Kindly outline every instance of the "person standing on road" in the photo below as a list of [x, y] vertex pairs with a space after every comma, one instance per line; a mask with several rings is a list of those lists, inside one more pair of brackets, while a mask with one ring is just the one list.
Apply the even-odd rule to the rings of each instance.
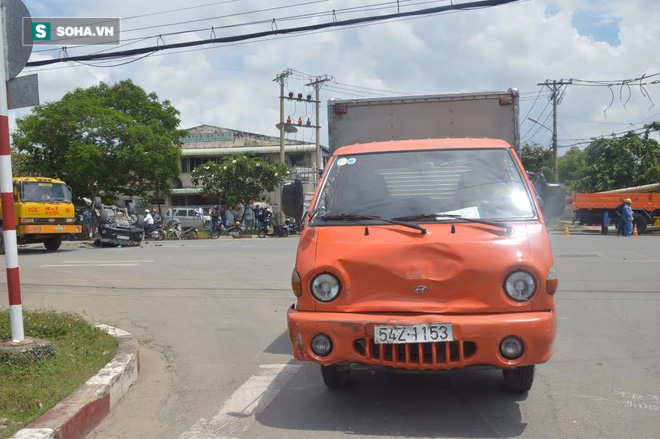
[[610, 221], [609, 215], [609, 211], [606, 210], [603, 214], [602, 219], [602, 223], [601, 234], [603, 235], [607, 235], [608, 233], [608, 229]]
[[254, 214], [253, 209], [252, 209], [250, 204], [247, 204], [245, 208], [245, 220], [246, 230], [253, 230], [254, 228]]
[[262, 209], [258, 204], [254, 212], [256, 220], [256, 226], [257, 230], [261, 230], [263, 223], [263, 211]]
[[214, 205], [211, 210], [210, 212], [211, 218], [211, 230], [214, 231], [217, 229], [219, 220], [220, 218], [220, 208], [218, 205]]
[[228, 209], [225, 214], [226, 218], [226, 226], [229, 227], [233, 226], [235, 223], [235, 212], [233, 208], [233, 206], [229, 206]]
[[631, 205], [633, 201], [629, 198], [624, 199], [623, 216], [623, 221], [624, 227], [623, 232], [623, 236], [626, 237], [632, 236], [633, 230], [633, 213]]
[[623, 217], [623, 212], [625, 204], [623, 202], [617, 206], [614, 210], [617, 215], [617, 236], [619, 236], [623, 235], [624, 224]]

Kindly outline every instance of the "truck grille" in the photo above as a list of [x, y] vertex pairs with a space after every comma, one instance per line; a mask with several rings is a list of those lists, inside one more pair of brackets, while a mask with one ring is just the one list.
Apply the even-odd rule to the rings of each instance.
[[449, 342], [394, 344], [375, 344], [373, 338], [354, 340], [354, 347], [358, 354], [364, 357], [367, 364], [376, 364], [395, 368], [418, 369], [445, 369], [462, 366], [465, 360], [471, 357], [476, 351], [476, 344], [472, 342], [455, 341]]

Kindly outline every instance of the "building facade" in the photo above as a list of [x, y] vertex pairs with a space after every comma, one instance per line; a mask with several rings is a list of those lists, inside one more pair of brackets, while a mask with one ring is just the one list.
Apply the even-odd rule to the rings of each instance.
[[[200, 125], [187, 130], [189, 135], [182, 139], [181, 173], [176, 186], [163, 202], [167, 206], [207, 206], [215, 204], [216, 200], [205, 197], [202, 193], [200, 188], [193, 185], [191, 181], [192, 171], [197, 167], [209, 161], [220, 161], [224, 155], [239, 154], [253, 155], [271, 160], [276, 163], [280, 160], [280, 138], [276, 137], [207, 125]], [[285, 160], [291, 171], [292, 178], [299, 178], [312, 185], [318, 179], [317, 166], [315, 162], [316, 152], [316, 143], [285, 139]], [[267, 199], [271, 204], [277, 204], [278, 194], [268, 194]], [[321, 146], [321, 154], [325, 161], [329, 155], [326, 147]]]

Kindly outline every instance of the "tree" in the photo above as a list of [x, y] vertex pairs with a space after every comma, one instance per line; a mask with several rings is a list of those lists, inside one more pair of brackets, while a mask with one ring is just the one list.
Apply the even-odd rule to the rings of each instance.
[[585, 148], [585, 164], [578, 172], [575, 181], [575, 190], [586, 192], [596, 192], [654, 183], [660, 174], [660, 144], [655, 140], [649, 138], [648, 131], [643, 137], [631, 131], [621, 138], [607, 139], [597, 139]]
[[574, 146], [562, 156], [559, 157], [558, 161], [559, 181], [563, 183], [570, 188], [574, 187], [579, 174], [586, 165], [585, 157], [586, 155], [585, 151], [575, 146]]
[[[553, 168], [553, 155], [552, 150], [546, 148], [534, 142], [532, 143], [525, 143], [522, 148], [520, 158], [525, 170], [531, 172], [543, 172], [540, 170], [544, 167]], [[545, 175], [547, 180], [548, 175]]]
[[273, 191], [289, 174], [289, 168], [284, 164], [275, 164], [264, 159], [238, 155], [232, 155], [225, 158], [219, 163], [209, 162], [196, 168], [192, 173], [192, 184], [201, 185], [204, 193], [214, 197], [221, 203], [240, 203], [244, 205], [252, 200], [261, 199], [263, 193]]
[[66, 94], [58, 101], [34, 107], [29, 115], [17, 120], [17, 129], [13, 136], [13, 142], [18, 151], [26, 156], [22, 165], [25, 169], [44, 176], [61, 178], [69, 184], [77, 197], [102, 195], [107, 199], [113, 199], [119, 194], [144, 196], [149, 190], [164, 193], [170, 189], [170, 181], [178, 176], [181, 146], [181, 139], [186, 133], [178, 128], [180, 122], [179, 113], [167, 100], [161, 102], [155, 93], [147, 93], [128, 79], [111, 86], [104, 83], [84, 89], [78, 88]]

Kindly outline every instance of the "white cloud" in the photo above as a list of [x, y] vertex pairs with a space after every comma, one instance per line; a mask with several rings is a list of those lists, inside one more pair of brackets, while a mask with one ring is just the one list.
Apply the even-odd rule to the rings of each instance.
[[[648, 18], [660, 15], [660, 1], [611, 2], [600, 0], [537, 0], [478, 10], [288, 37], [281, 36], [265, 40], [174, 54], [154, 57], [116, 68], [77, 67], [48, 70], [39, 73], [42, 101], [56, 99], [76, 87], [87, 87], [101, 80], [113, 82], [129, 78], [180, 108], [183, 128], [203, 123], [277, 136], [275, 125], [279, 120], [278, 85], [271, 80], [286, 68], [317, 75], [331, 74], [337, 82], [371, 88], [360, 92], [332, 84], [322, 92], [322, 101], [335, 97], [371, 96], [374, 89], [422, 94], [516, 88], [522, 92], [521, 118], [528, 112], [540, 88], [536, 84], [548, 79], [622, 79], [660, 72], [660, 62], [654, 52], [660, 45], [660, 22]], [[606, 114], [602, 113], [613, 98], [607, 88], [570, 86], [559, 108], [560, 139], [581, 138], [611, 133], [660, 113], [660, 83], [644, 89], [658, 105], [650, 109], [651, 103], [639, 86], [614, 90], [614, 101]], [[166, 44], [210, 37], [210, 27], [215, 25], [217, 37], [270, 30], [272, 18], [374, 4], [367, 1], [337, 0], [308, 6], [259, 13], [128, 33], [125, 37], [149, 36], [184, 29], [205, 29], [193, 34], [163, 36]], [[54, 6], [26, 0], [28, 8], [41, 14], [91, 16], [133, 16], [189, 6], [179, 1], [165, 0], [97, 2], [77, 1]], [[271, 8], [274, 3], [263, 0], [249, 0], [126, 20], [122, 24], [124, 30]], [[618, 23], [618, 45], [611, 45], [575, 28], [574, 15], [587, 10], [598, 23]], [[543, 122], [547, 114], [547, 91], [537, 101], [529, 115]], [[333, 20], [330, 15], [298, 21], [277, 20], [277, 27], [283, 28]], [[314, 118], [311, 105], [287, 103], [287, 114]], [[311, 92], [302, 79], [291, 78], [286, 90]], [[223, 25], [264, 20], [250, 27], [216, 28]], [[533, 140], [549, 143], [549, 133], [540, 128]], [[530, 131], [532, 123], [524, 120], [521, 133]], [[93, 50], [70, 48], [70, 55]], [[57, 56], [57, 50], [32, 57]], [[321, 107], [322, 124], [325, 125], [326, 109]], [[298, 136], [310, 141], [310, 130]], [[371, 11], [362, 14], [373, 15], [392, 11]], [[338, 21], [353, 15], [337, 14]], [[441, 1], [421, 7], [448, 4]], [[126, 48], [141, 47], [139, 42]], [[328, 140], [323, 129], [323, 143]]]

